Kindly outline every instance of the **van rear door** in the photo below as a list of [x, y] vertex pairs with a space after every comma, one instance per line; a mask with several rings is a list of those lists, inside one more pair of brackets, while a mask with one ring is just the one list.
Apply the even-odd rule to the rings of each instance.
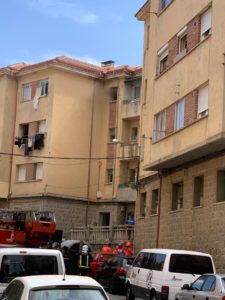
[[198, 255], [194, 254], [179, 253], [171, 253], [170, 257], [168, 269], [168, 275], [165, 281], [168, 281], [169, 289], [169, 299], [174, 299], [176, 293], [180, 291], [181, 287], [185, 284], [190, 284], [194, 281], [201, 275], [205, 273], [215, 273], [215, 268], [211, 256]]

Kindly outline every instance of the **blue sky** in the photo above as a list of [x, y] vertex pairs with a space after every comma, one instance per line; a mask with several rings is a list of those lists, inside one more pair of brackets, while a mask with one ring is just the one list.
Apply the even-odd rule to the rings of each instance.
[[94, 63], [100, 63], [101, 61], [114, 60], [117, 65], [127, 65], [137, 66], [142, 64], [143, 32], [143, 22], [138, 21], [134, 16], [136, 13], [146, 1], [144, 0], [3, 0], [1, 3], [0, 18], [1, 22], [0, 31], [1, 40], [0, 55], [0, 67], [19, 62], [24, 62], [33, 63], [49, 59], [57, 56], [64, 55]]

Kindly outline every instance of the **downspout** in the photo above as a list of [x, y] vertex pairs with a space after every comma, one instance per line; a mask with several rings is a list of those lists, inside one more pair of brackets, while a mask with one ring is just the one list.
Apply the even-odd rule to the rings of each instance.
[[90, 134], [89, 149], [89, 153], [88, 168], [87, 193], [87, 203], [86, 210], [85, 223], [86, 227], [88, 225], [88, 221], [90, 202], [90, 183], [91, 169], [92, 147], [93, 129], [94, 109], [95, 88], [95, 79], [93, 82], [93, 83], [92, 103], [91, 104], [91, 115], [90, 130]]
[[17, 114], [18, 96], [18, 81], [19, 80], [15, 79], [16, 83], [16, 94], [15, 109], [14, 114], [13, 129], [12, 144], [10, 157], [9, 172], [9, 181], [8, 185], [7, 200], [7, 207], [9, 210], [10, 206], [11, 188], [12, 171], [13, 161], [14, 143], [15, 134], [16, 118]]
[[159, 239], [160, 227], [160, 223], [161, 207], [161, 203], [162, 187], [162, 175], [159, 171], [158, 177], [159, 176], [160, 183], [159, 190], [158, 206], [158, 214], [157, 225], [156, 240], [156, 248], [159, 248]]

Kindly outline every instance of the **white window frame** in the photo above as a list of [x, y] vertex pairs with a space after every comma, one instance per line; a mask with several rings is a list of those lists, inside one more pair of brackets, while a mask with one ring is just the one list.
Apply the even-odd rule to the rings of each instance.
[[18, 165], [18, 181], [21, 182], [26, 181], [26, 165], [24, 164], [20, 165]]
[[208, 84], [204, 86], [200, 88], [199, 87], [198, 94], [198, 107], [197, 114], [198, 118], [200, 118], [208, 115], [208, 98], [209, 86]]
[[176, 103], [176, 111], [175, 126], [176, 130], [182, 129], [184, 126], [184, 118], [185, 104], [185, 100], [184, 98], [182, 99]]
[[30, 83], [26, 84], [25, 83], [22, 87], [22, 100], [25, 101], [29, 101], [33, 98], [31, 98], [32, 92], [32, 84]]
[[[179, 42], [179, 53], [186, 52], [187, 50], [187, 26], [186, 26], [182, 28], [177, 35]], [[184, 48], [183, 46], [183, 40], [185, 36], [186, 38], [186, 44]]]
[[[113, 183], [113, 179], [114, 175], [113, 168], [110, 168], [106, 170], [106, 183], [108, 184], [112, 184]], [[111, 176], [111, 180], [110, 178]]]
[[166, 116], [166, 111], [164, 110], [162, 111], [156, 115], [155, 114], [154, 123], [154, 139], [155, 141], [160, 139], [164, 137], [165, 137], [165, 132]]
[[157, 53], [158, 57], [158, 74], [160, 74], [164, 72], [167, 68], [167, 67], [168, 66], [164, 67], [164, 62], [163, 62], [167, 57], [166, 62], [168, 59], [168, 43], [162, 47]]
[[212, 9], [211, 7], [201, 15], [201, 40], [203, 40], [208, 37], [211, 33], [212, 21]]
[[40, 80], [41, 93], [41, 97], [48, 96], [48, 87], [49, 89], [48, 84], [49, 86], [48, 82], [48, 79], [43, 79], [45, 80]]
[[35, 179], [38, 180], [42, 180], [43, 178], [43, 164], [41, 161], [40, 163], [36, 163], [36, 172]]

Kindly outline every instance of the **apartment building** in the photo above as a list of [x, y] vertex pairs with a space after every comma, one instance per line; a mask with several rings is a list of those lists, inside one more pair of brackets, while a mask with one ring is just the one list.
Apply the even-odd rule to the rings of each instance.
[[152, 0], [146, 2], [136, 14], [137, 19], [144, 22], [145, 30], [144, 59], [143, 63], [140, 142], [144, 150], [141, 156], [140, 169], [140, 185], [136, 209], [136, 234], [135, 238], [136, 248], [151, 247], [179, 248], [197, 250], [211, 253], [216, 261], [218, 271], [224, 271], [224, 244], [223, 229], [225, 222], [225, 141], [224, 137], [225, 129], [225, 81], [224, 58], [225, 42], [223, 38], [225, 21], [224, 15], [225, 1], [209, 0]]
[[128, 215], [134, 215], [134, 205], [136, 197], [136, 185], [139, 149], [137, 145], [139, 132], [141, 71], [141, 67], [115, 66], [113, 61], [107, 61], [98, 66], [83, 62], [67, 57], [61, 56], [51, 60], [29, 65], [24, 63], [12, 65], [0, 69], [1, 108], [0, 112], [1, 118], [0, 133], [1, 137], [0, 154], [1, 165], [0, 176], [0, 207], [51, 210], [56, 213], [58, 227], [63, 229], [65, 237], [74, 226], [125, 224]]

